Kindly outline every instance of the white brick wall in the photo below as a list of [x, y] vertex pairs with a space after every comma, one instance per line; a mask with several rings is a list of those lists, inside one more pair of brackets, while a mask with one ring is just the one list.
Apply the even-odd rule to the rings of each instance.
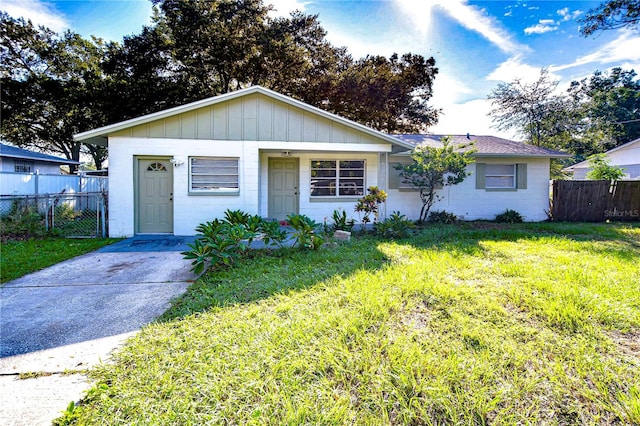
[[[135, 231], [134, 166], [137, 156], [158, 156], [171, 157], [184, 163], [174, 169], [174, 235], [194, 235], [197, 224], [222, 217], [226, 209], [241, 209], [249, 213], [268, 217], [268, 157], [273, 156], [280, 157], [280, 152], [259, 151], [259, 142], [243, 141], [223, 141], [121, 137], [111, 137], [109, 143], [110, 184], [109, 203], [109, 235], [116, 237], [133, 235]], [[443, 190], [444, 199], [436, 204], [432, 209], [452, 212], [466, 220], [491, 219], [508, 208], [519, 211], [527, 221], [538, 221], [546, 219], [546, 211], [549, 206], [549, 159], [510, 158], [506, 159], [479, 160], [486, 163], [527, 163], [527, 189], [507, 192], [493, 192], [475, 188], [475, 175], [471, 175], [463, 183]], [[333, 211], [337, 209], [345, 210], [350, 217], [357, 218], [354, 199], [319, 202], [312, 201], [310, 195], [310, 163], [312, 159], [365, 159], [367, 167], [365, 186], [385, 186], [378, 182], [378, 153], [352, 152], [307, 152], [293, 155], [300, 160], [300, 196], [299, 212], [319, 222], [330, 218]], [[188, 160], [189, 156], [220, 156], [240, 158], [240, 195], [189, 195], [188, 190]], [[397, 210], [416, 220], [422, 207], [417, 193], [388, 190], [389, 196], [385, 207], [387, 214]], [[475, 165], [470, 165], [470, 170], [475, 173]]]
[[[136, 156], [163, 156], [172, 157], [185, 163], [173, 169], [174, 177], [174, 235], [193, 235], [198, 224], [223, 216], [225, 209], [241, 209], [253, 214], [258, 214], [258, 151], [256, 142], [158, 139], [134, 138], [110, 138], [109, 172], [110, 176], [109, 211], [109, 232], [112, 237], [129, 236], [135, 234], [134, 221], [134, 165]], [[220, 156], [240, 158], [240, 195], [188, 195], [188, 160], [189, 156]]]
[[[506, 158], [494, 159], [481, 158], [477, 161], [489, 164], [494, 163], [504, 164], [527, 163], [527, 189], [519, 189], [515, 191], [488, 191], [484, 189], [476, 189], [475, 163], [468, 167], [473, 174], [458, 185], [447, 187], [440, 191], [444, 198], [433, 206], [432, 210], [444, 210], [453, 213], [466, 220], [493, 220], [495, 216], [509, 209], [515, 210], [522, 214], [525, 221], [541, 221], [547, 218], [545, 211], [549, 209], [549, 159]], [[411, 219], [418, 219], [422, 205], [417, 192], [411, 191], [388, 190], [387, 213], [391, 214], [396, 209]]]

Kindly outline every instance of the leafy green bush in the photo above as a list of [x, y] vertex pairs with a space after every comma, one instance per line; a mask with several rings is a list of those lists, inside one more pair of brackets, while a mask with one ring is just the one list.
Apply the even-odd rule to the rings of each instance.
[[272, 244], [276, 245], [281, 248], [283, 244], [287, 237], [287, 235], [285, 231], [281, 229], [279, 222], [275, 221], [268, 221], [260, 218], [261, 222], [258, 231], [260, 234], [266, 247]]
[[[275, 245], [281, 248], [287, 237], [287, 233], [280, 228], [280, 224], [276, 221], [268, 221], [256, 215], [252, 215], [238, 210], [227, 210], [224, 215], [224, 219], [218, 219], [200, 224], [195, 228], [199, 235], [193, 244], [189, 244], [190, 249], [181, 253], [185, 259], [191, 260], [192, 269], [197, 275], [208, 269], [219, 269], [231, 267], [244, 253], [255, 239], [261, 239], [266, 246]], [[288, 215], [287, 221], [293, 229], [294, 246], [316, 250], [322, 246], [324, 239], [319, 232], [320, 225], [305, 215]]]
[[32, 206], [24, 204], [18, 201], [13, 201], [10, 212], [0, 220], [0, 233], [3, 239], [10, 238], [37, 238], [46, 236], [47, 232], [44, 220], [44, 216], [38, 213], [37, 209]]
[[586, 179], [597, 180], [618, 180], [624, 178], [624, 169], [618, 166], [611, 165], [609, 160], [605, 154], [595, 154], [588, 157], [587, 160], [591, 169], [586, 175]]
[[333, 224], [329, 227], [328, 232], [333, 232], [339, 230], [344, 231], [351, 232], [355, 224], [355, 219], [347, 219], [346, 211], [334, 210], [332, 216]]
[[319, 232], [320, 225], [305, 215], [289, 215], [286, 219], [290, 226], [294, 229], [293, 236], [295, 240], [295, 246], [315, 250], [320, 248], [324, 242], [324, 239]]
[[206, 222], [201, 224], [197, 226], [195, 230], [200, 234], [206, 237], [212, 237], [219, 233], [221, 229], [225, 222], [218, 219], [214, 219], [213, 221]]
[[82, 216], [82, 212], [77, 211], [72, 207], [67, 204], [62, 203], [54, 207], [54, 216], [57, 221], [72, 221], [77, 219]]
[[196, 226], [196, 231], [200, 234], [193, 244], [189, 244], [190, 250], [181, 252], [185, 259], [192, 260], [192, 269], [196, 274], [200, 274], [207, 268], [217, 269], [232, 266], [256, 238], [261, 238], [265, 245], [275, 244], [281, 247], [286, 238], [286, 233], [280, 228], [278, 223], [265, 220], [257, 215], [252, 215], [238, 210], [232, 211], [227, 209], [224, 220], [216, 219]]
[[430, 212], [428, 219], [428, 223], [451, 224], [456, 222], [459, 220], [455, 214], [443, 210], [441, 211], [434, 211]]
[[240, 210], [231, 210], [227, 209], [224, 214], [225, 221], [232, 224], [236, 224], [247, 225], [249, 220], [252, 216], [249, 214]]
[[398, 211], [394, 211], [386, 220], [374, 224], [374, 231], [376, 235], [386, 238], [406, 238], [412, 235], [415, 227], [414, 223]]
[[523, 218], [520, 213], [515, 210], [507, 209], [504, 213], [497, 215], [494, 222], [503, 223], [519, 223], [523, 222]]
[[193, 244], [188, 245], [192, 249], [181, 253], [185, 259], [192, 260], [192, 270], [197, 274], [202, 273], [207, 268], [215, 269], [232, 266], [249, 245], [242, 240], [247, 240], [254, 235], [246, 229], [244, 225], [240, 224], [233, 224], [226, 222], [222, 222], [215, 228], [215, 232], [204, 235], [196, 239]]

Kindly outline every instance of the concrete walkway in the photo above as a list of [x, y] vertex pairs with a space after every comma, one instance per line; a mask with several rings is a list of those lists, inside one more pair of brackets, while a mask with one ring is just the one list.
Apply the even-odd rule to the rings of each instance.
[[[83, 374], [61, 374], [70, 371], [84, 370], [109, 359], [109, 354], [144, 325], [154, 320], [170, 306], [170, 301], [184, 292], [195, 277], [190, 270], [190, 263], [179, 254], [194, 237], [154, 236], [141, 236], [122, 241], [85, 255], [61, 263], [5, 284], [0, 289], [0, 425], [50, 425], [53, 419], [59, 417], [71, 401], [78, 401], [90, 386]], [[35, 374], [38, 378], [18, 379], [20, 374]]]

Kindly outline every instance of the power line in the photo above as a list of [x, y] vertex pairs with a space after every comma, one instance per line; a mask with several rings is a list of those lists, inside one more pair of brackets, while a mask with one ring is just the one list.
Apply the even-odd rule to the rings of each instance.
[[632, 119], [634, 120], [629, 120], [617, 122], [613, 122], [612, 124], [623, 124], [635, 122], [639, 122], [640, 120], [640, 119]]

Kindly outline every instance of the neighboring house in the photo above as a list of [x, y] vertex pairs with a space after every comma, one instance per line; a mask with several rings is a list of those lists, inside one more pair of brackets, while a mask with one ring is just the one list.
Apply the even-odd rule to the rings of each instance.
[[[415, 191], [402, 189], [392, 164], [405, 160], [407, 152], [421, 142], [438, 143], [433, 137], [417, 135], [391, 136], [258, 86], [248, 88], [78, 134], [75, 140], [109, 146], [110, 167], [109, 220], [110, 235], [114, 237], [150, 233], [194, 234], [197, 224], [223, 216], [225, 209], [241, 209], [249, 213], [280, 220], [293, 213], [304, 214], [320, 222], [340, 208], [355, 218], [354, 205], [370, 186], [377, 186], [388, 191], [387, 212], [398, 210], [412, 218], [417, 218], [421, 204]], [[548, 207], [549, 159], [564, 154], [498, 138], [472, 136], [478, 141], [477, 163], [470, 166], [470, 171], [475, 174], [456, 187], [446, 190], [446, 199], [435, 207], [447, 209], [468, 219], [491, 219], [508, 208], [519, 210], [528, 221], [545, 220]]]
[[[625, 175], [624, 179], [640, 179], [640, 138], [632, 141], [607, 151], [605, 154], [611, 165], [621, 167]], [[586, 175], [591, 169], [588, 161], [584, 161], [568, 167], [562, 170], [573, 173], [572, 179], [577, 180], [587, 179]]]
[[34, 173], [45, 174], [61, 174], [60, 166], [65, 165], [79, 165], [80, 163], [75, 161], [23, 149], [2, 143], [0, 143], [0, 172]]

